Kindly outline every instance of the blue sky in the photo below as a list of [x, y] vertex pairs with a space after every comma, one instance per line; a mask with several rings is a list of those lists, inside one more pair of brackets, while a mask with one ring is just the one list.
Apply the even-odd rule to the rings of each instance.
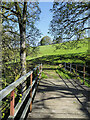
[[39, 23], [38, 21], [36, 25], [40, 30], [43, 35], [42, 36], [42, 37], [48, 35], [50, 37], [51, 37], [52, 40], [52, 36], [51, 35], [47, 33], [49, 28], [50, 22], [52, 19], [52, 15], [53, 15], [50, 11], [51, 7], [52, 9], [53, 3], [54, 2], [39, 2], [39, 6], [41, 10], [40, 19]]

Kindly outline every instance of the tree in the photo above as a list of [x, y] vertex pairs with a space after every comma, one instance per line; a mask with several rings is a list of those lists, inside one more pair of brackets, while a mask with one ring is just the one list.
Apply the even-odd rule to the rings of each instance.
[[[35, 22], [38, 20], [39, 20], [40, 9], [38, 5], [40, 3], [36, 2], [25, 2], [27, 0], [24, 0], [24, 2], [3, 2], [1, 4], [2, 9], [1, 10], [3, 26], [4, 26], [5, 30], [4, 32], [8, 32], [12, 34], [14, 34], [20, 36], [20, 55], [21, 71], [21, 76], [25, 74], [26, 74], [26, 42], [28, 41], [26, 41], [30, 36], [30, 31], [31, 33], [30, 29], [37, 29], [34, 26]], [[37, 34], [39, 34], [40, 33], [38, 29], [37, 30]]]
[[53, 44], [60, 43], [62, 42], [62, 40], [61, 36], [58, 37], [53, 39]]
[[89, 2], [54, 2], [53, 5], [53, 9], [52, 7], [51, 12], [53, 12], [53, 18], [51, 22], [50, 23], [49, 33], [55, 37], [56, 38], [60, 37], [59, 36], [61, 37], [63, 41], [66, 40], [71, 40], [75, 39], [79, 40], [79, 38], [82, 38], [87, 29], [89, 29], [90, 27], [88, 27], [88, 23], [87, 23], [90, 16], [89, 11]]
[[[3, 22], [3, 26], [4, 24], [6, 25], [5, 21], [6, 23], [6, 20], [8, 24], [9, 22], [9, 30], [7, 31], [15, 33], [20, 35], [20, 56], [21, 68], [22, 74], [23, 76], [26, 72], [26, 47], [25, 42], [26, 44], [26, 38], [28, 37], [27, 32], [29, 35], [29, 27], [30, 29], [33, 25], [34, 27], [34, 22], [39, 19], [39, 16], [38, 16], [40, 12], [40, 10], [38, 6], [38, 1], [37, 3], [35, 2], [36, 3], [27, 2], [23, 1], [25, 2], [14, 2], [10, 3], [8, 2], [6, 3], [2, 2], [2, 10]], [[13, 31], [10, 31], [10, 26], [11, 28], [10, 24], [14, 24], [13, 29]], [[15, 26], [16, 24], [16, 28]], [[19, 30], [18, 28], [19, 26]]]
[[49, 36], [45, 36], [41, 39], [40, 44], [41, 45], [48, 45], [52, 43], [51, 38]]

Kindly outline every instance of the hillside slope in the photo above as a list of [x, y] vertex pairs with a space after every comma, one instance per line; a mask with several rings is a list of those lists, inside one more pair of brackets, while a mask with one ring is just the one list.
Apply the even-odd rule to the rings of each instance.
[[[28, 56], [27, 55], [27, 60], [29, 60], [40, 57], [50, 56], [54, 55], [52, 56], [64, 56], [64, 58], [67, 57], [71, 56], [70, 55], [74, 56], [78, 56], [79, 58], [79, 56], [86, 57], [86, 55], [88, 48], [88, 39], [86, 39], [79, 41], [80, 42], [74, 41], [66, 42], [58, 44], [54, 44], [50, 45], [40, 46], [38, 47], [38, 51], [36, 55], [32, 57]], [[77, 43], [77, 47], [76, 45]], [[69, 60], [68, 62], [70, 62]]]

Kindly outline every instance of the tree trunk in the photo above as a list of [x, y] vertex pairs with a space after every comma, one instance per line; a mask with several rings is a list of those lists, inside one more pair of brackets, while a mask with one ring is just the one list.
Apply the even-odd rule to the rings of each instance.
[[26, 51], [25, 38], [25, 31], [23, 31], [23, 27], [20, 27], [20, 56], [21, 70], [21, 74], [24, 75], [26, 74]]
[[[26, 51], [25, 38], [25, 29], [23, 25], [19, 25], [20, 29], [20, 57], [21, 71], [21, 76], [22, 76], [26, 74]], [[26, 87], [25, 88], [26, 84], [27, 83], [23, 83], [21, 86], [22, 88], [21, 93], [22, 91], [22, 95], [24, 91]]]
[[[24, 2], [27, 0], [24, 0], [23, 13], [23, 15], [21, 12], [19, 8], [19, 4], [17, 3], [15, 3], [16, 11], [18, 11], [18, 19], [20, 34], [20, 57], [21, 71], [21, 76], [25, 75], [26, 73], [26, 47], [25, 43], [26, 35], [26, 18], [27, 6], [27, 2]], [[22, 89], [22, 95], [24, 90], [25, 89], [23, 89], [25, 85], [26, 87], [26, 83], [24, 83], [21, 85]]]

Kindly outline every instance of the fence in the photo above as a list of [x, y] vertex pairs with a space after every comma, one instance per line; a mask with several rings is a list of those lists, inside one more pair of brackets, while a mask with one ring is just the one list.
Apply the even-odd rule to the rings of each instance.
[[[70, 63], [66, 63], [66, 62], [62, 64], [64, 66], [65, 70], [67, 70], [74, 74], [75, 75], [77, 76], [75, 77], [81, 77], [79, 78], [83, 79], [83, 83], [84, 85], [86, 80], [89, 84], [90, 83], [89, 79], [86, 79], [86, 77], [90, 78], [90, 74], [86, 71], [89, 71], [89, 67], [85, 65], [76, 64]], [[79, 72], [79, 76], [78, 74]]]
[[[8, 86], [4, 89], [0, 91], [0, 102], [2, 102], [10, 93], [10, 104], [9, 102], [10, 106], [10, 114], [8, 118], [9, 119], [14, 119], [17, 115], [18, 117], [18, 112], [19, 112], [21, 107], [23, 106], [24, 102], [28, 101], [27, 102], [25, 105], [25, 108], [24, 108], [22, 113], [19, 118], [19, 119], [24, 118], [25, 118], [27, 112], [30, 105], [30, 112], [32, 109], [32, 101], [36, 91], [38, 85], [41, 77], [42, 68], [42, 64], [40, 64], [40, 65], [33, 69], [34, 70], [27, 73], [27, 74], [21, 77], [17, 80]], [[16, 92], [16, 88], [19, 87], [20, 89], [20, 85], [23, 83], [26, 82], [26, 87], [25, 85], [26, 89], [21, 96], [22, 96], [21, 99], [21, 101], [18, 101], [16, 105], [15, 104], [15, 94], [17, 94]], [[27, 97], [29, 98], [27, 101]]]

